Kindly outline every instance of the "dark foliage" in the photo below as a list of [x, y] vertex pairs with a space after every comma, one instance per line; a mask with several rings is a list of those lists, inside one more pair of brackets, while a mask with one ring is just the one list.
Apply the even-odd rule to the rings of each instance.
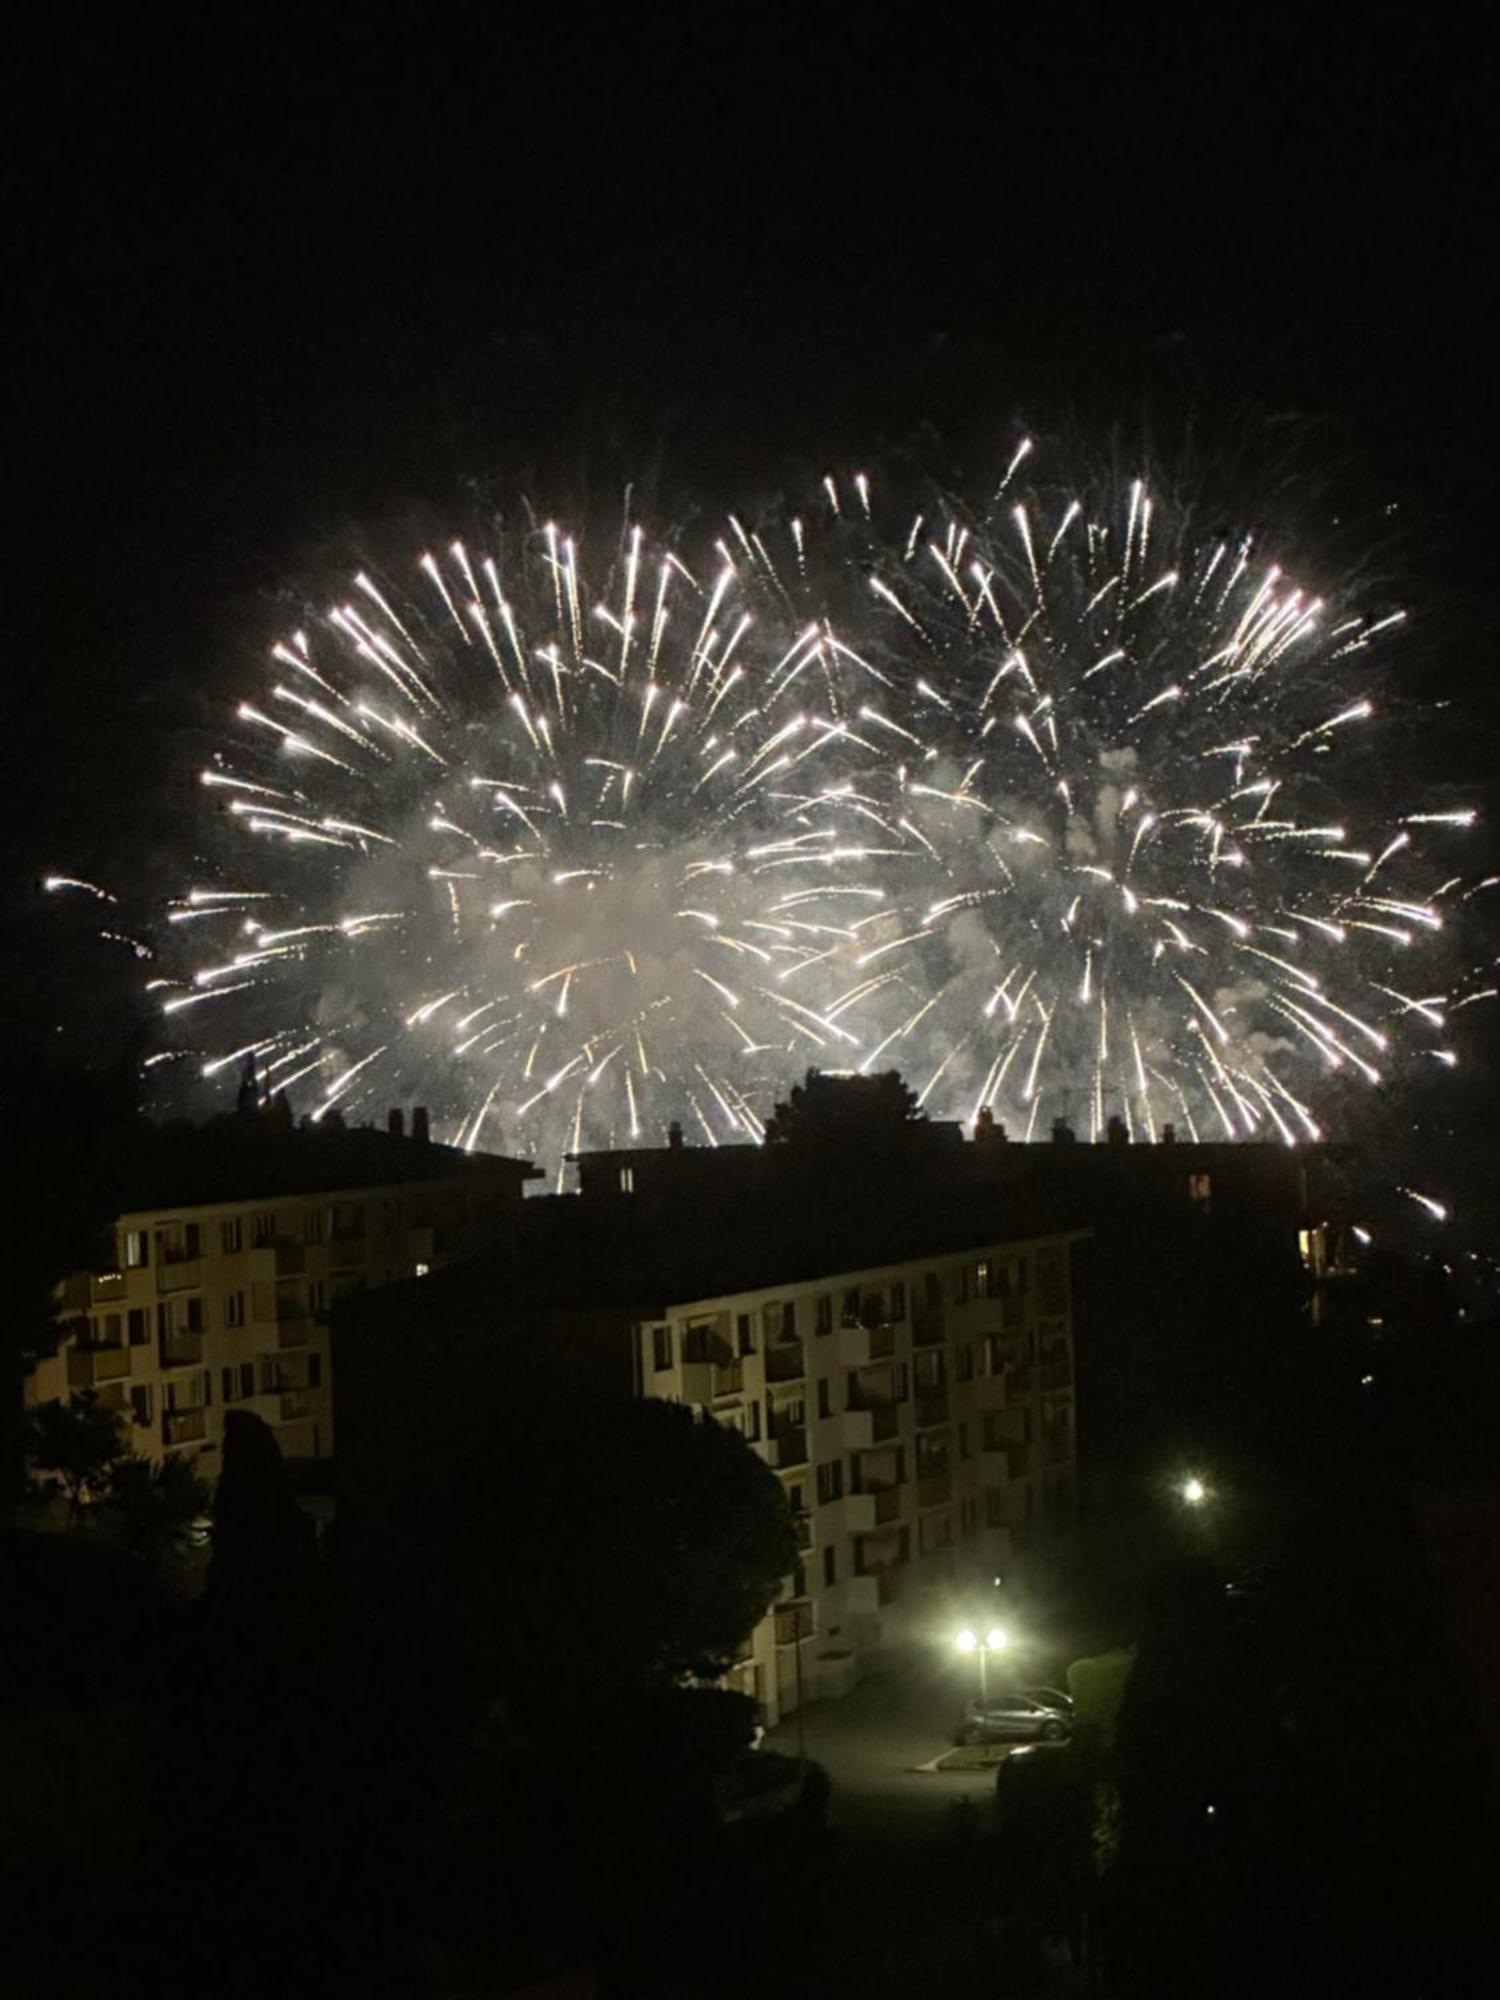
[[802, 1084], [794, 1086], [787, 1101], [776, 1105], [765, 1129], [766, 1143], [811, 1152], [839, 1152], [856, 1157], [867, 1148], [885, 1149], [909, 1137], [912, 1126], [926, 1123], [914, 1093], [895, 1070], [873, 1075], [831, 1075], [810, 1067]]

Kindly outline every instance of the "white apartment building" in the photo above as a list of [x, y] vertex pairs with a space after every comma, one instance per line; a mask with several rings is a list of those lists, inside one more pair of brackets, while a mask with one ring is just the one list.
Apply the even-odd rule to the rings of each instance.
[[[327, 1459], [335, 1446], [327, 1314], [337, 1299], [423, 1273], [474, 1251], [495, 1219], [520, 1197], [526, 1163], [496, 1159], [466, 1159], [394, 1135], [387, 1183], [132, 1210], [117, 1218], [113, 1269], [73, 1274], [59, 1288], [60, 1337], [56, 1353], [37, 1362], [25, 1383], [29, 1408], [88, 1389], [127, 1419], [132, 1450], [155, 1463], [176, 1452], [191, 1455], [200, 1478], [216, 1480], [226, 1410], [245, 1409], [267, 1422], [286, 1458]], [[385, 1134], [350, 1134], [367, 1155]], [[337, 1139], [327, 1162], [336, 1180]]]
[[1070, 1250], [1083, 1232], [1063, 1232], [674, 1306], [664, 1318], [639, 1326], [638, 1378], [644, 1393], [683, 1401], [740, 1430], [781, 1479], [798, 1529], [800, 1565], [732, 1676], [773, 1721], [799, 1701], [845, 1693], [868, 1664], [955, 1581], [1003, 1570], [1057, 1519], [1070, 1516], [1075, 1499], [1075, 1422]]

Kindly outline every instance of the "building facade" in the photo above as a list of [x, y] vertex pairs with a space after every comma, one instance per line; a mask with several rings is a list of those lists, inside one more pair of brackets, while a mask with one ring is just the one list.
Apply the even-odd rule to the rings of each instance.
[[740, 1431], [781, 1480], [797, 1527], [800, 1561], [779, 1602], [758, 1628], [732, 1679], [774, 1720], [801, 1700], [842, 1694], [868, 1665], [964, 1580], [1001, 1573], [1074, 1510], [1076, 1455], [1070, 1256], [1079, 1232], [1062, 1232], [681, 1304], [637, 1328], [641, 1393], [679, 1400]]
[[[235, 1200], [191, 1200], [134, 1209], [117, 1218], [113, 1268], [72, 1274], [59, 1288], [59, 1337], [56, 1352], [37, 1361], [25, 1383], [28, 1408], [90, 1391], [127, 1421], [133, 1452], [158, 1464], [170, 1455], [190, 1455], [201, 1478], [216, 1479], [226, 1410], [244, 1409], [270, 1425], [285, 1458], [325, 1459], [333, 1455], [334, 1433], [328, 1318], [340, 1298], [416, 1276], [473, 1253], [514, 1205], [531, 1170], [523, 1162], [467, 1158], [401, 1135], [395, 1125], [391, 1134], [351, 1133], [359, 1158], [351, 1161], [344, 1135], [332, 1134], [320, 1154], [298, 1146], [289, 1178], [318, 1179], [320, 1165], [331, 1186], [306, 1192], [249, 1192]], [[247, 1190], [273, 1186], [279, 1150], [273, 1146], [244, 1173]], [[346, 1185], [353, 1166], [384, 1166], [389, 1178], [365, 1185]], [[234, 1180], [233, 1167], [219, 1154], [212, 1177]]]

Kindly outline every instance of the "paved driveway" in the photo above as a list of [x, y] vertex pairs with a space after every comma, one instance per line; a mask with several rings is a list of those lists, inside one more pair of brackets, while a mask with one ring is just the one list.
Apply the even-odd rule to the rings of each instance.
[[[919, 1769], [951, 1748], [953, 1725], [972, 1689], [972, 1667], [914, 1652], [902, 1667], [869, 1676], [841, 1701], [810, 1703], [804, 1711], [803, 1730], [807, 1755], [826, 1768], [833, 1783], [831, 1818], [841, 1829], [863, 1836], [909, 1837], [940, 1831], [966, 1798], [986, 1813], [994, 1784], [994, 1770], [952, 1774]], [[799, 1747], [796, 1719], [792, 1716], [767, 1735], [767, 1746], [793, 1756]]]

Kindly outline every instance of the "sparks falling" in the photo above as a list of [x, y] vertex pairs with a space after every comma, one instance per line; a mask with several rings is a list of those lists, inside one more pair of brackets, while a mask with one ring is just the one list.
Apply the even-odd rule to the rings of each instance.
[[589, 549], [559, 526], [499, 531], [358, 573], [318, 615], [270, 646], [265, 685], [245, 695], [202, 784], [220, 830], [220, 871], [185, 887], [167, 912], [177, 974], [159, 995], [174, 1032], [221, 1088], [244, 1060], [313, 1117], [425, 1101], [443, 1138], [556, 1160], [578, 1147], [658, 1141], [672, 1117], [706, 1140], [758, 1139], [771, 1102], [800, 1067], [903, 1069], [932, 1114], [971, 1120], [986, 1107], [1019, 1138], [1060, 1115], [1094, 1138], [1117, 1116], [1138, 1137], [1173, 1119], [1200, 1138], [1316, 1139], [1348, 1090], [1383, 1088], [1411, 1058], [1448, 1061], [1450, 994], [1433, 969], [1451, 909], [1466, 893], [1451, 852], [1474, 816], [1392, 799], [1389, 761], [1378, 778], [1383, 658], [1402, 620], [1310, 594], [1239, 536], [1199, 538], [1187, 513], [1134, 482], [1117, 494], [1032, 481], [1036, 456], [1020, 448], [986, 509], [935, 499], [914, 517], [885, 518], [875, 482], [828, 476], [805, 515], [727, 525], [701, 547], [656, 546], [638, 524]]

